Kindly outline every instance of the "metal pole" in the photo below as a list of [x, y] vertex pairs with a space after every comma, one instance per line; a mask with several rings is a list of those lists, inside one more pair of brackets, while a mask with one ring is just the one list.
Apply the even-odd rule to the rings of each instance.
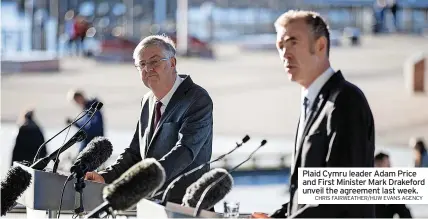
[[178, 0], [177, 5], [177, 17], [176, 21], [177, 31], [177, 54], [187, 56], [189, 51], [188, 48], [188, 0]]

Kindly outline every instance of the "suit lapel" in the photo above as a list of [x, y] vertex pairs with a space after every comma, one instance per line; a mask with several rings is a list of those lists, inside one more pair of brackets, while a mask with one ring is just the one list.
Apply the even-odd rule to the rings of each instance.
[[294, 171], [296, 166], [299, 159], [298, 159], [301, 155], [302, 151], [302, 147], [305, 137], [308, 133], [311, 127], [315, 120], [318, 116], [322, 108], [324, 102], [324, 96], [321, 92], [315, 100], [314, 103], [309, 111], [308, 117], [306, 119], [304, 124], [298, 124], [300, 125], [304, 125], [302, 133], [300, 133], [300, 138], [296, 137], [296, 141], [299, 140], [296, 143], [296, 147], [294, 159], [294, 164], [292, 170], [292, 174]]
[[150, 147], [158, 133], [160, 128], [165, 121], [167, 120], [180, 104], [179, 103], [179, 102], [193, 83], [193, 82], [190, 77], [191, 76], [186, 76], [182, 82], [172, 96], [170, 101], [166, 107], [165, 111], [162, 115], [160, 120], [159, 123], [155, 129], [148, 145], [150, 149]]
[[147, 124], [148, 135], [149, 134], [145, 139], [145, 152], [147, 152], [147, 149], [149, 145], [150, 139], [152, 138], [153, 130], [153, 118], [154, 114], [155, 98], [154, 94], [152, 93], [149, 97], [149, 114], [147, 122], [148, 126]]
[[291, 172], [293, 174], [295, 170], [295, 166], [298, 164], [299, 158], [302, 154], [302, 148], [305, 138], [314, 122], [318, 118], [320, 113], [326, 102], [331, 89], [336, 86], [340, 81], [344, 79], [340, 71], [339, 71], [334, 74], [331, 77], [322, 88], [319, 93], [312, 106], [309, 112], [308, 118], [305, 121], [303, 132], [301, 134], [300, 138], [295, 138], [299, 140], [296, 143], [296, 148], [295, 153], [294, 160]]

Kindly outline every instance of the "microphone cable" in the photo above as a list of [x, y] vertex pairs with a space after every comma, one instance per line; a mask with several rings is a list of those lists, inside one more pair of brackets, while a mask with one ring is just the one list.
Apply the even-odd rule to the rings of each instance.
[[58, 210], [57, 218], [59, 219], [60, 217], [63, 200], [63, 197], [67, 183], [69, 182], [71, 177], [73, 176], [71, 175], [69, 175], [66, 180], [63, 186], [61, 194], [60, 203]]
[[[62, 132], [62, 131], [56, 135], [49, 140], [44, 143], [40, 146], [39, 147], [36, 153], [36, 154], [33, 159], [33, 163], [35, 163], [36, 162], [38, 158], [42, 148], [45, 147], [48, 142], [49, 142], [58, 135]], [[82, 111], [75, 117], [73, 122], [75, 122], [79, 116], [83, 113], [85, 113], [89, 110], [84, 110], [86, 111]], [[70, 130], [71, 125], [68, 127], [69, 129]], [[68, 136], [68, 131], [67, 134]]]
[[[92, 119], [95, 115], [95, 114], [99, 109], [96, 108], [100, 105], [99, 104], [101, 103], [101, 108], [103, 103], [99, 102], [98, 102], [96, 106], [94, 107], [94, 111], [93, 111], [91, 116], [90, 117], [80, 128], [76, 133], [76, 134], [80, 132]], [[60, 148], [54, 161], [53, 173], [56, 173], [58, 165], [59, 165], [59, 156], [61, 152], [61, 150], [64, 146], [64, 143]], [[88, 110], [89, 113], [92, 113], [90, 112], [92, 111]]]

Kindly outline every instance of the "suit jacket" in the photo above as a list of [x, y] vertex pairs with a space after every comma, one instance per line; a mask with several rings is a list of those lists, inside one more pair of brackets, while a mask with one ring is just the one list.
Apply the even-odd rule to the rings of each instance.
[[[161, 190], [165, 189], [168, 184], [177, 176], [210, 160], [212, 152], [213, 117], [212, 113], [213, 109], [213, 103], [207, 91], [194, 83], [189, 76], [179, 75], [184, 79], [173, 95], [164, 112], [156, 128], [153, 127], [155, 98], [152, 92], [147, 93], [142, 100], [141, 114], [131, 144], [119, 157], [114, 164], [113, 164], [104, 171], [100, 173], [104, 178], [106, 183], [110, 183], [135, 164], [145, 158], [154, 158], [158, 160], [164, 168], [166, 173], [166, 182]], [[208, 166], [186, 177], [181, 179], [170, 192], [168, 201], [180, 204], [188, 186], [199, 178], [211, 168]]]
[[397, 214], [399, 217], [400, 218], [412, 218], [411, 212], [410, 211], [406, 206], [405, 204], [377, 204], [375, 205], [376, 213], [376, 218], [395, 218], [393, 217]]
[[[310, 110], [304, 124], [299, 124], [304, 126], [301, 138], [295, 137], [300, 141], [295, 143], [294, 162], [291, 169], [290, 184], [290, 202], [270, 216], [274, 217], [285, 217], [285, 214], [291, 215], [304, 206], [297, 204], [298, 196], [297, 191], [298, 179], [297, 168], [303, 167], [374, 167], [374, 151], [375, 133], [373, 117], [368, 103], [362, 91], [356, 86], [345, 80], [340, 71], [334, 73], [331, 77], [321, 89]], [[304, 211], [297, 217], [316, 218], [324, 217], [337, 218], [375, 218], [374, 205], [320, 205], [317, 207], [309, 208]]]

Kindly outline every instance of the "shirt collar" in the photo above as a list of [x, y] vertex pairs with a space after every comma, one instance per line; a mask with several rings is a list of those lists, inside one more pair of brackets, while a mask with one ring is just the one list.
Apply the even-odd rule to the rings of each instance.
[[335, 72], [330, 66], [328, 69], [316, 78], [313, 82], [307, 89], [303, 88], [301, 100], [303, 104], [303, 102], [305, 97], [308, 98], [309, 104], [310, 105], [312, 104], [320, 91], [325, 84]]
[[159, 101], [163, 103], [161, 104], [166, 107], [170, 101], [173, 95], [183, 80], [177, 73], [177, 75], [175, 81], [171, 90]]

